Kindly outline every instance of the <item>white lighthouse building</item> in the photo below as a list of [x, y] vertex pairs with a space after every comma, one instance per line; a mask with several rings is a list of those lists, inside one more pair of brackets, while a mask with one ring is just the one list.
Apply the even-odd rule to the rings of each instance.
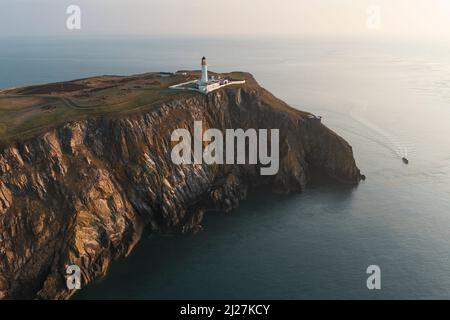
[[209, 79], [208, 74], [208, 67], [207, 62], [204, 56], [201, 61], [201, 75], [199, 80], [193, 80], [170, 86], [169, 88], [175, 90], [183, 90], [196, 91], [205, 94], [207, 94], [218, 89], [231, 85], [240, 85], [245, 84], [245, 80], [234, 80], [220, 77], [216, 79], [215, 77]]
[[201, 63], [202, 68], [201, 71], [201, 80], [200, 80], [202, 84], [207, 84], [208, 82], [208, 68], [206, 60], [206, 57], [203, 57]]

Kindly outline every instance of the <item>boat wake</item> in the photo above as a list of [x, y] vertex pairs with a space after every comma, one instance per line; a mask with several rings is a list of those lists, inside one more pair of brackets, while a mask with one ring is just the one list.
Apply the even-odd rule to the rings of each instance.
[[366, 136], [365, 137], [374, 142], [378, 144], [388, 150], [392, 153], [397, 157], [401, 159], [408, 159], [409, 156], [415, 152], [415, 148], [413, 144], [408, 141], [407, 139], [393, 134], [387, 130], [375, 124], [369, 120], [365, 117], [361, 115], [362, 111], [366, 110], [368, 107], [355, 107], [350, 110], [350, 117], [365, 128], [369, 129], [375, 134], [370, 136], [370, 138]]

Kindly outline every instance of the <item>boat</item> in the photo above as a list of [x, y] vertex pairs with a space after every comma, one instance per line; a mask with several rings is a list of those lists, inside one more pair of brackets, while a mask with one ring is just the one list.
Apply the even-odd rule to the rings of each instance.
[[405, 164], [409, 164], [409, 160], [407, 158], [403, 157], [402, 160]]

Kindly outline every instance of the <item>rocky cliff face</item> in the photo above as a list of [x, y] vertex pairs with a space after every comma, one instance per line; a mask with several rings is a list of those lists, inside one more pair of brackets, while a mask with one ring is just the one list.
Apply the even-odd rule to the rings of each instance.
[[[28, 298], [61, 299], [70, 297], [72, 293], [66, 289], [65, 270], [68, 265], [76, 264], [82, 269], [82, 286], [106, 274], [111, 261], [128, 254], [144, 232], [188, 232], [200, 230], [204, 213], [208, 210], [230, 211], [245, 197], [248, 187], [265, 184], [280, 192], [303, 191], [315, 168], [343, 183], [357, 184], [361, 177], [348, 143], [317, 121], [309, 119], [306, 113], [295, 111], [261, 88], [234, 87], [212, 93], [207, 96], [197, 95], [174, 100], [149, 111], [119, 116], [100, 117], [72, 122], [33, 138], [0, 147], [0, 298]], [[192, 129], [195, 120], [202, 120], [204, 129], [251, 128], [280, 128], [280, 169], [276, 176], [260, 176], [257, 165], [173, 165], [170, 155], [172, 147], [171, 132], [178, 128]]]

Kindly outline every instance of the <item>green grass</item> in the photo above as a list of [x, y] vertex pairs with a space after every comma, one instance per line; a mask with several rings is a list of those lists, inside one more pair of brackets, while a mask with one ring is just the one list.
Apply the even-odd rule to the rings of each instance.
[[149, 109], [167, 100], [183, 96], [185, 92], [173, 92], [166, 89], [178, 79], [166, 78], [161, 78], [158, 85], [152, 84], [148, 85], [140, 84], [138, 89], [136, 83], [143, 82], [142, 79], [126, 81], [112, 88], [92, 91], [85, 97], [78, 97], [79, 92], [59, 93], [50, 92], [46, 94], [27, 94], [23, 88], [7, 91], [0, 94], [0, 142], [23, 139], [40, 133], [63, 124], [69, 121], [110, 114], [121, 114], [138, 110]]
[[[156, 73], [152, 73], [127, 77], [107, 76], [76, 80], [57, 84], [51, 84], [6, 90], [0, 93], [0, 142], [14, 141], [28, 138], [59, 126], [67, 122], [91, 117], [109, 115], [120, 115], [149, 110], [174, 99], [187, 97], [200, 94], [193, 92], [169, 90], [169, 86], [197, 78], [199, 72], [188, 72], [188, 76], [178, 75], [163, 77]], [[229, 74], [234, 78], [248, 78], [249, 74], [237, 73]], [[256, 82], [250, 77], [248, 86], [257, 86]]]

